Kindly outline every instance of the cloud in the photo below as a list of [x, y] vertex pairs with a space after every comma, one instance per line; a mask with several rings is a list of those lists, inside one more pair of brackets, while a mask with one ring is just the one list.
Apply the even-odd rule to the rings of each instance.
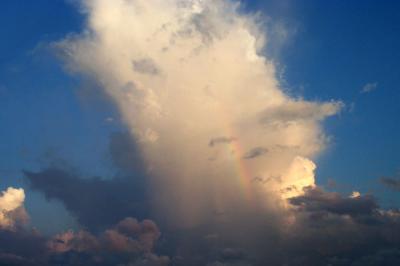
[[152, 75], [156, 75], [160, 74], [160, 70], [159, 69], [155, 63], [151, 58], [145, 58], [143, 59], [133, 60], [132, 65], [133, 65], [133, 69], [138, 72], [144, 74]]
[[[355, 197], [344, 197], [336, 193], [327, 192], [317, 187], [312, 189], [308, 189], [304, 195], [289, 199], [295, 208], [293, 222], [286, 234], [286, 239], [283, 248], [291, 256], [287, 265], [365, 265], [383, 265], [385, 260], [388, 265], [394, 265], [399, 259], [397, 246], [400, 242], [400, 237], [392, 237], [394, 233], [400, 231], [400, 213], [395, 210], [382, 210], [374, 197], [368, 195]], [[381, 254], [392, 254], [383, 260]]]
[[0, 230], [0, 265], [39, 265], [44, 266], [49, 265], [101, 265], [105, 266], [118, 265], [123, 265], [164, 266], [168, 265], [170, 260], [167, 256], [160, 256], [154, 253], [154, 249], [161, 234], [156, 224], [150, 220], [144, 220], [141, 222], [131, 217], [127, 217], [115, 225], [96, 234], [83, 230], [77, 232], [69, 231], [50, 237], [41, 236], [37, 231], [33, 230], [20, 229], [15, 231], [5, 230]]
[[[55, 45], [62, 54], [66, 67], [70, 72], [93, 79], [118, 107], [122, 120], [130, 131], [131, 137], [137, 144], [144, 167], [148, 173], [149, 194], [158, 215], [168, 220], [171, 225], [194, 226], [213, 219], [214, 210], [223, 211], [234, 207], [243, 209], [246, 204], [268, 207], [278, 198], [286, 199], [288, 188], [294, 186], [291, 196], [302, 192], [302, 186], [315, 184], [311, 161], [326, 147], [327, 139], [320, 124], [324, 119], [337, 113], [343, 107], [340, 102], [315, 102], [294, 98], [286, 94], [277, 77], [275, 63], [270, 59], [260, 54], [269, 37], [260, 26], [256, 15], [240, 13], [239, 3], [223, 0], [187, 1], [173, 0], [169, 1], [147, 0], [124, 1], [82, 0], [82, 4], [87, 16], [86, 28], [79, 34], [70, 35]], [[295, 175], [287, 173], [293, 164], [307, 164], [307, 177], [298, 177], [303, 181], [298, 181]], [[252, 154], [246, 154], [256, 147], [298, 147], [294, 149], [272, 149], [267, 154], [259, 150]], [[250, 182], [255, 176], [267, 180], [271, 176], [280, 176], [282, 182]], [[249, 203], [249, 193], [258, 203]], [[250, 155], [258, 160], [246, 160]]]
[[95, 236], [89, 232], [83, 231], [76, 233], [69, 231], [65, 233], [57, 235], [48, 242], [49, 249], [58, 253], [64, 253], [70, 251], [93, 253], [126, 253], [136, 256], [140, 253], [147, 253], [152, 251], [156, 242], [160, 236], [159, 230], [156, 224], [150, 220], [146, 220], [139, 222], [133, 218], [129, 217], [124, 219], [110, 229], [108, 229], [101, 233], [100, 236]]
[[[400, 262], [400, 250], [396, 248], [389, 248], [387, 249], [382, 249], [372, 254], [367, 254], [361, 258], [356, 260], [353, 264], [353, 265], [358, 266], [365, 266], [386, 265], [390, 265], [394, 266], [399, 264]], [[345, 260], [339, 261], [341, 260], [337, 261], [342, 264], [340, 265], [344, 265], [350, 260]]]
[[[261, 184], [267, 185], [277, 181], [283, 187], [289, 186], [290, 190], [284, 192], [289, 205], [283, 209], [279, 204], [275, 208], [261, 209], [254, 206], [250, 208], [237, 208], [217, 210], [212, 221], [193, 228], [168, 228], [160, 241], [160, 231], [154, 222], [126, 218], [112, 226], [120, 215], [132, 213], [126, 206], [108, 205], [98, 199], [102, 196], [109, 200], [115, 196], [110, 194], [92, 179], [85, 179], [78, 177], [71, 179], [65, 177], [53, 183], [48, 176], [45, 182], [52, 190], [40, 184], [40, 192], [58, 191], [55, 197], [66, 205], [71, 204], [70, 196], [61, 196], [76, 192], [78, 205], [68, 208], [71, 212], [83, 216], [79, 220], [90, 230], [68, 231], [47, 239], [38, 235], [29, 236], [31, 242], [42, 250], [34, 256], [29, 245], [24, 252], [18, 248], [2, 250], [5, 263], [15, 260], [15, 265], [35, 265], [39, 260], [41, 265], [114, 265], [118, 262], [127, 265], [263, 265], [267, 262], [271, 265], [348, 265], [364, 263], [369, 260], [394, 263], [398, 260], [396, 247], [400, 244], [400, 239], [392, 234], [400, 229], [400, 214], [396, 211], [387, 211], [380, 209], [375, 198], [369, 195], [361, 195], [344, 197], [337, 193], [324, 191], [313, 183], [315, 166], [313, 162], [305, 158], [297, 157], [288, 168], [283, 177], [271, 177], [270, 181]], [[129, 168], [129, 162], [137, 152], [133, 146], [128, 145], [131, 140], [124, 134], [113, 134], [110, 140], [113, 153], [111, 158], [116, 166], [124, 173], [132, 173], [136, 168]], [[133, 186], [126, 183], [115, 186], [118, 180], [107, 180], [104, 187], [116, 194], [128, 194]], [[302, 193], [296, 192], [291, 195], [291, 190], [299, 190], [308, 184], [314, 184]], [[99, 205], [105, 206], [100, 210], [111, 217], [101, 216], [95, 211]], [[125, 198], [125, 202], [133, 202], [129, 197], [120, 195], [117, 199], [118, 204]], [[82, 222], [90, 215], [100, 221]], [[15, 243], [22, 241], [18, 234], [13, 236]], [[288, 184], [282, 184], [283, 180], [288, 180]], [[304, 182], [296, 187], [296, 182]], [[74, 175], [66, 172], [62, 175]], [[57, 179], [60, 175], [53, 175]]]
[[136, 181], [128, 178], [117, 178], [113, 179], [91, 178], [80, 177], [78, 174], [64, 169], [54, 168], [48, 168], [38, 172], [25, 171], [24, 174], [29, 183], [31, 189], [42, 192], [48, 200], [59, 200], [77, 219], [79, 223], [93, 229], [97, 229], [108, 226], [129, 215], [134, 215], [140, 217], [144, 217], [147, 211], [143, 192]]
[[29, 218], [25, 210], [23, 205], [25, 198], [25, 194], [22, 188], [18, 189], [10, 187], [1, 193], [0, 200], [0, 228], [13, 229], [17, 226], [27, 222]]
[[[131, 137], [129, 133], [125, 132], [115, 132], [110, 135], [109, 142], [108, 152], [110, 157], [109, 158], [112, 163], [116, 168], [119, 171], [126, 175], [132, 175], [145, 172], [142, 159], [140, 155], [140, 150], [138, 146], [135, 141]], [[140, 179], [137, 176], [136, 179]]]
[[[61, 177], [58, 182], [52, 183], [50, 177], [56, 179], [60, 177], [60, 172], [49, 170], [41, 176], [33, 178], [31, 173], [26, 174], [34, 179], [35, 185], [40, 187], [46, 196], [60, 199], [72, 213], [77, 214], [80, 221], [88, 222], [89, 227], [76, 233], [71, 230], [49, 237], [43, 236], [35, 229], [29, 229], [26, 223], [24, 227], [19, 226], [22, 218], [25, 223], [27, 215], [24, 209], [23, 216], [15, 210], [21, 210], [25, 198], [24, 189], [9, 188], [3, 192], [0, 198], [0, 205], [2, 212], [2, 225], [0, 229], [0, 265], [98, 265], [124, 265], [163, 266], [169, 264], [169, 258], [165, 256], [159, 256], [153, 252], [161, 234], [159, 228], [152, 220], [146, 219], [140, 222], [134, 218], [128, 217], [124, 218], [114, 225], [106, 227], [110, 220], [105, 216], [100, 217], [97, 213], [88, 211], [99, 209], [115, 220], [115, 213], [111, 213], [111, 206], [118, 209], [118, 206], [108, 205], [104, 202], [116, 200], [116, 203], [121, 203], [116, 195], [106, 195], [105, 190], [99, 191], [106, 201], [102, 202], [96, 194], [89, 190], [84, 180], [77, 181], [71, 177]], [[87, 211], [97, 219], [107, 219], [94, 223], [85, 216], [81, 216], [83, 211]], [[99, 190], [98, 181], [91, 180], [87, 185], [93, 185]], [[75, 201], [82, 205], [81, 209], [74, 205]], [[50, 183], [44, 189], [41, 182]], [[79, 193], [75, 199], [70, 196], [74, 193]], [[122, 188], [116, 188], [116, 192], [123, 192]], [[123, 206], [124, 213], [130, 213]], [[99, 230], [98, 224], [104, 229]], [[44, 178], [38, 182], [37, 178]], [[84, 190], [79, 191], [79, 187]]]
[[361, 193], [357, 191], [353, 191], [349, 197], [352, 198], [357, 198], [361, 196]]
[[50, 253], [50, 261], [55, 264], [63, 262], [63, 265], [73, 265], [76, 263], [87, 265], [125, 265], [168, 265], [170, 259], [165, 256], [159, 256], [153, 253], [156, 243], [160, 236], [160, 232], [156, 224], [150, 220], [144, 220], [141, 222], [133, 218], [129, 217], [124, 219], [112, 227], [96, 235], [84, 230], [77, 232], [69, 231], [57, 235], [47, 241], [47, 247]]
[[[169, 232], [160, 240], [161, 233], [157, 225], [151, 220], [140, 221], [130, 217], [125, 218], [110, 227], [97, 232], [82, 230], [75, 232], [70, 230], [51, 237], [41, 236], [37, 231], [20, 228], [18, 231], [0, 230], [0, 265], [123, 265], [146, 266], [187, 265], [223, 265], [236, 266], [286, 265], [395, 265], [399, 262], [400, 226], [400, 213], [396, 211], [386, 211], [379, 208], [374, 198], [369, 196], [345, 197], [316, 187], [307, 189], [305, 194], [289, 199], [293, 206], [287, 216], [282, 217], [248, 212], [239, 216], [233, 215], [223, 223]], [[253, 218], [263, 216], [262, 220]]]
[[228, 144], [236, 140], [234, 139], [236, 138], [230, 137], [219, 137], [217, 138], [212, 138], [209, 142], [209, 146], [212, 147], [219, 144]]
[[319, 188], [311, 188], [306, 190], [305, 195], [295, 197], [290, 199], [289, 201], [292, 205], [297, 206], [301, 209], [306, 211], [319, 212], [327, 212], [340, 215], [348, 215], [352, 217], [362, 215], [369, 215], [377, 211], [378, 207], [377, 203], [373, 197], [368, 195], [364, 196], [359, 195], [355, 196], [351, 195], [349, 198], [344, 198], [337, 193], [331, 192], [326, 192]]
[[37, 231], [33, 230], [27, 230], [22, 228], [18, 228], [18, 230], [8, 230], [0, 229], [0, 265], [47, 265], [45, 262], [47, 257], [46, 242], [45, 237], [41, 236]]
[[[242, 213], [242, 220], [238, 221], [225, 217], [224, 223], [193, 229], [188, 229], [176, 236], [181, 242], [175, 243], [169, 239], [169, 245], [176, 248], [179, 258], [171, 256], [174, 265], [293, 265], [333, 265], [337, 266], [352, 265], [396, 265], [400, 258], [398, 246], [400, 242], [400, 213], [395, 210], [384, 210], [380, 208], [375, 198], [368, 195], [361, 195], [357, 197], [346, 197], [333, 192], [328, 192], [318, 187], [306, 189], [305, 194], [289, 199], [289, 212], [265, 216], [265, 219], [257, 220], [252, 212]], [[257, 215], [266, 215], [258, 212]]]
[[268, 149], [263, 147], [257, 147], [252, 149], [245, 154], [243, 158], [246, 159], [253, 159], [257, 157], [261, 156], [267, 153], [268, 151]]
[[287, 199], [293, 197], [303, 194], [305, 188], [311, 188], [315, 187], [315, 173], [316, 165], [310, 160], [306, 158], [298, 156], [293, 160], [291, 164], [288, 168], [279, 179], [274, 179], [275, 182], [280, 182], [281, 186], [280, 192], [282, 196]]
[[290, 125], [292, 123], [303, 123], [309, 121], [319, 121], [323, 119], [328, 116], [334, 115], [342, 108], [343, 104], [340, 102], [325, 103], [321, 104], [309, 102], [299, 101], [291, 101], [282, 105], [271, 108], [264, 110], [260, 118], [260, 122], [266, 124], [286, 124]]
[[[68, 230], [51, 237], [42, 236], [35, 230], [9, 225], [0, 228], [0, 265], [129, 265], [133, 266], [194, 265], [232, 266], [295, 265], [398, 265], [400, 254], [400, 213], [396, 210], [383, 210], [374, 196], [355, 192], [348, 197], [324, 190], [316, 185], [315, 176], [316, 165], [313, 161], [324, 149], [328, 142], [321, 122], [340, 111], [344, 104], [334, 101], [322, 102], [310, 101], [289, 96], [277, 78], [274, 60], [259, 54], [271, 35], [263, 34], [255, 15], [240, 13], [238, 3], [221, 0], [167, 0], [81, 0], [88, 21], [82, 33], [69, 35], [55, 45], [62, 53], [68, 70], [93, 79], [117, 107], [128, 133], [114, 133], [110, 139], [109, 158], [116, 170], [116, 175], [104, 177], [85, 177], [73, 170], [51, 166], [38, 171], [25, 171], [24, 175], [31, 189], [42, 192], [48, 200], [59, 200], [77, 219], [82, 229], [76, 232]], [[24, 190], [8, 189], [0, 199], [0, 204], [5, 224], [16, 224], [23, 216], [16, 210], [23, 210]], [[385, 178], [384, 183], [396, 188], [395, 180]]]
[[[149, 214], [149, 203], [146, 199], [146, 183], [145, 181], [146, 171], [143, 167], [138, 147], [126, 132], [116, 132], [110, 135], [108, 151], [107, 157], [116, 171], [116, 175], [92, 177], [83, 176], [72, 167], [62, 167], [55, 164], [51, 164], [39, 171], [23, 171], [25, 178], [30, 189], [40, 192], [49, 200], [57, 200], [61, 202], [72, 215], [76, 217], [79, 223], [93, 230], [100, 229], [115, 223], [127, 216], [132, 216], [140, 218], [147, 218]], [[100, 209], [96, 206], [102, 206]]]
[[389, 188], [390, 188], [396, 191], [400, 191], [400, 179], [396, 178], [388, 177], [382, 177], [380, 180], [382, 184], [383, 184]]
[[378, 83], [376, 82], [374, 83], [368, 83], [364, 85], [360, 92], [361, 93], [368, 93], [372, 91], [377, 89], [378, 85]]

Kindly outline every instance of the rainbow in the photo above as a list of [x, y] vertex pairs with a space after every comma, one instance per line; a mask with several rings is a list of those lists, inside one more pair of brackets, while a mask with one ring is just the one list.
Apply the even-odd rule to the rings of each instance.
[[244, 153], [239, 141], [236, 138], [236, 140], [231, 141], [230, 146], [234, 152], [235, 160], [236, 171], [239, 179], [239, 183], [243, 193], [244, 198], [248, 201], [251, 201], [253, 193], [252, 192], [252, 181], [253, 177], [245, 162], [242, 157]]
[[246, 201], [252, 201], [253, 196], [252, 189], [252, 181], [253, 177], [251, 172], [248, 168], [246, 163], [243, 159], [244, 152], [239, 140], [236, 136], [235, 131], [228, 118], [228, 112], [226, 111], [220, 106], [222, 113], [224, 117], [223, 121], [227, 121], [229, 122], [225, 122], [226, 135], [232, 139], [227, 146], [230, 152], [234, 151], [233, 152], [234, 159], [235, 163], [235, 171], [237, 174], [239, 185], [242, 191], [242, 195]]

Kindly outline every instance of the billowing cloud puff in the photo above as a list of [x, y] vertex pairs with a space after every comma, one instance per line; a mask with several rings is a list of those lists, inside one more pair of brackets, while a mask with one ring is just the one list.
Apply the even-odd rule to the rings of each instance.
[[10, 187], [1, 193], [0, 200], [0, 228], [12, 229], [20, 223], [24, 223], [27, 221], [28, 217], [23, 205], [25, 198], [25, 194], [22, 188], [18, 189]]
[[[263, 34], [255, 17], [238, 13], [238, 3], [222, 0], [213, 1], [149, 0], [110, 1], [104, 0], [83, 0], [82, 5], [87, 15], [86, 29], [79, 35], [71, 35], [55, 45], [62, 51], [67, 67], [71, 72], [84, 75], [100, 85], [118, 107], [122, 118], [138, 145], [151, 182], [154, 206], [174, 221], [188, 225], [201, 222], [213, 213], [256, 201], [258, 205], [268, 205], [277, 198], [284, 198], [302, 193], [302, 188], [314, 185], [314, 165], [310, 160], [324, 148], [326, 140], [320, 125], [321, 121], [339, 111], [341, 102], [311, 102], [291, 97], [285, 93], [278, 81], [274, 62], [259, 53], [268, 39], [268, 35]], [[256, 177], [266, 182], [252, 182]]]
[[84, 230], [77, 233], [70, 231], [57, 235], [48, 241], [47, 246], [53, 260], [58, 260], [68, 265], [74, 264], [73, 257], [69, 256], [74, 253], [78, 263], [86, 261], [86, 265], [114, 265], [114, 263], [119, 263], [119, 265], [168, 265], [170, 258], [163, 256], [158, 256], [152, 252], [157, 241], [160, 236], [160, 232], [156, 224], [150, 220], [145, 220], [139, 223], [136, 219], [128, 217], [121, 221], [113, 227], [104, 231], [100, 234], [96, 235]]
[[314, 173], [316, 166], [311, 160], [304, 158], [300, 157], [296, 157], [293, 161], [284, 175], [282, 180], [284, 180], [282, 185], [283, 189], [280, 191], [285, 198], [290, 198], [302, 194], [304, 189], [308, 187], [315, 187], [315, 182]]
[[153, 248], [155, 243], [161, 234], [157, 226], [152, 220], [144, 220], [143, 222], [139, 223], [136, 219], [128, 217], [117, 224], [114, 228], [104, 231], [99, 238], [86, 231], [82, 231], [75, 233], [71, 231], [55, 236], [48, 244], [50, 249], [60, 253], [72, 250], [83, 252], [110, 252], [133, 253], [133, 254], [150, 252]]

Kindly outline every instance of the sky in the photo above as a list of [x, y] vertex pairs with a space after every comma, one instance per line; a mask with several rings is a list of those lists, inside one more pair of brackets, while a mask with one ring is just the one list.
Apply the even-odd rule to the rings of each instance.
[[0, 265], [398, 265], [400, 259], [399, 240], [396, 235], [400, 230], [400, 167], [396, 151], [400, 148], [398, 119], [400, 94], [397, 87], [400, 38], [400, 19], [397, 15], [400, 5], [397, 1], [285, 1], [232, 0], [204, 1], [156, 0], [39, 0], [35, 1], [11, 0], [1, 2], [0, 15], [0, 117], [0, 246]]

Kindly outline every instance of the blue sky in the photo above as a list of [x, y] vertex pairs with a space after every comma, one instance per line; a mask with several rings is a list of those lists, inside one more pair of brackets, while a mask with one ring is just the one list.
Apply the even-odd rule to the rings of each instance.
[[[324, 185], [330, 178], [337, 182], [337, 190], [347, 193], [353, 190], [372, 191], [388, 205], [399, 204], [398, 196], [382, 188], [378, 181], [380, 176], [394, 176], [400, 170], [398, 157], [400, 128], [398, 121], [400, 95], [398, 85], [400, 81], [398, 70], [400, 39], [400, 18], [397, 14], [400, 7], [399, 1], [351, 1], [244, 1], [247, 10], [259, 11], [285, 26], [289, 36], [277, 51], [273, 45], [281, 40], [272, 40], [269, 53], [279, 65], [282, 70], [285, 87], [291, 94], [313, 100], [342, 100], [347, 106], [338, 116], [329, 119], [324, 123], [327, 133], [331, 138], [331, 144], [318, 160], [317, 183]], [[41, 0], [35, 1], [11, 0], [1, 2], [0, 17], [0, 33], [4, 40], [0, 44], [0, 133], [2, 141], [0, 145], [0, 187], [25, 186], [21, 173], [22, 169], [36, 170], [50, 161], [67, 162], [87, 175], [110, 175], [113, 171], [106, 154], [109, 134], [124, 129], [117, 121], [107, 122], [107, 118], [116, 118], [116, 109], [100, 97], [89, 102], [82, 94], [92, 86], [69, 76], [64, 70], [58, 59], [48, 49], [48, 44], [61, 39], [71, 32], [78, 32], [82, 29], [84, 18], [71, 1], [55, 0]], [[48, 203], [39, 195], [31, 193], [32, 201], [27, 201], [28, 207], [32, 209], [32, 219], [40, 225], [41, 216], [34, 213], [58, 211], [63, 218], [69, 216], [66, 212]], [[361, 93], [362, 88], [369, 83], [377, 83], [376, 89], [366, 93]]]

